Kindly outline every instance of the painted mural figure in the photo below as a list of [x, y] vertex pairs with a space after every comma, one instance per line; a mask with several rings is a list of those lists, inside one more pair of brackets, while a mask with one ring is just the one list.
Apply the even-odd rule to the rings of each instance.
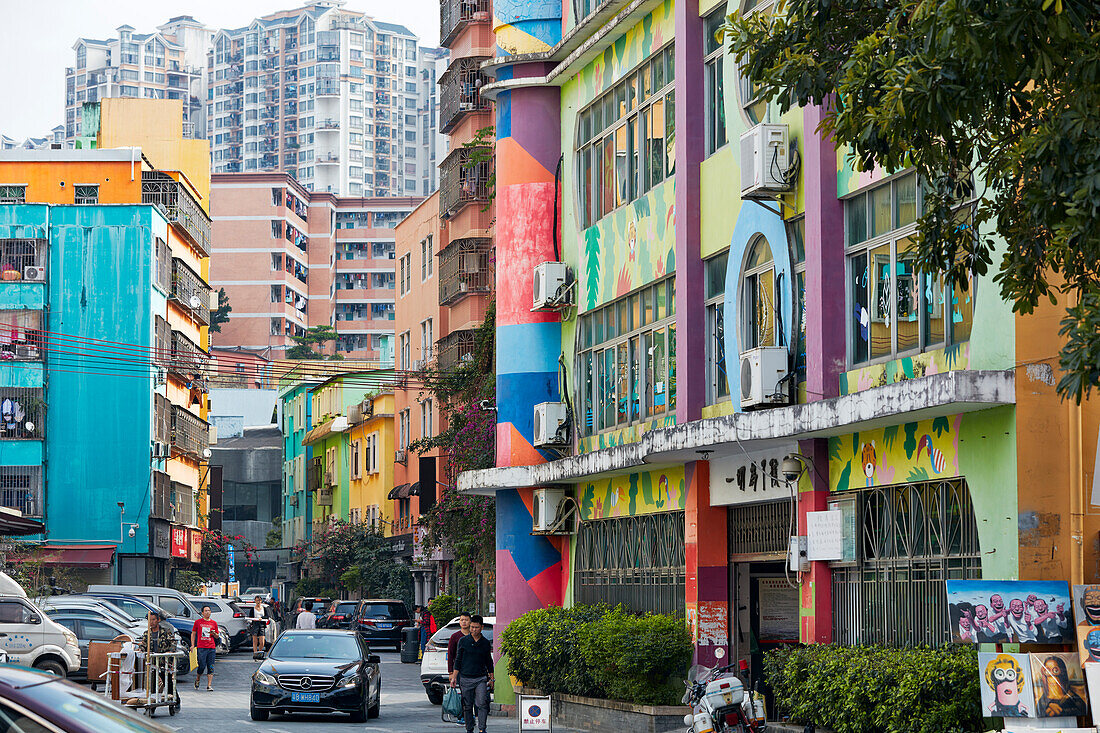
[[1000, 654], [985, 665], [984, 674], [986, 683], [993, 692], [993, 703], [987, 706], [990, 717], [1029, 717], [1029, 712], [1021, 694], [1026, 685], [1025, 671], [1012, 655]]
[[1032, 620], [1032, 624], [1037, 636], [1036, 640], [1041, 642], [1051, 640], [1060, 640], [1065, 637], [1069, 627], [1069, 623], [1064, 604], [1059, 603], [1053, 611], [1044, 599], [1028, 595], [1028, 605], [1035, 615]]
[[1068, 617], [1071, 599], [1066, 583], [1052, 581], [981, 581], [947, 580], [948, 604], [954, 641], [968, 643], [1044, 643], [1061, 644], [1072, 643], [1077, 636], [1083, 640], [1084, 634], [1076, 634], [1077, 629]]

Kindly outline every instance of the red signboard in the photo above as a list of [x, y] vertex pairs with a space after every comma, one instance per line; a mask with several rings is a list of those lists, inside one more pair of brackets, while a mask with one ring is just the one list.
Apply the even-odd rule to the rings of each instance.
[[186, 527], [173, 526], [171, 529], [171, 556], [186, 559], [189, 557], [189, 531]]
[[191, 537], [190, 538], [190, 561], [197, 564], [201, 562], [202, 540], [202, 531], [195, 529], [190, 532]]

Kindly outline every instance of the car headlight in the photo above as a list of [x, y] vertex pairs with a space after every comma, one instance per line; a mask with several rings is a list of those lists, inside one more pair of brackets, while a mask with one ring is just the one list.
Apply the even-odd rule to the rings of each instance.
[[254, 681], [264, 685], [269, 685], [274, 686], [278, 684], [275, 677], [260, 670], [257, 670], [253, 676]]
[[346, 688], [355, 687], [362, 683], [362, 678], [357, 674], [350, 676], [345, 678], [341, 681], [339, 686], [342, 688]]
[[71, 631], [65, 630], [63, 632], [63, 636], [68, 646], [79, 648], [78, 638]]

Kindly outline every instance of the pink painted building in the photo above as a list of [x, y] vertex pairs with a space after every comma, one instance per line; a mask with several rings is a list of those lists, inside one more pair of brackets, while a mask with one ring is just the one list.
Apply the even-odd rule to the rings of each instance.
[[422, 199], [413, 197], [355, 198], [308, 191], [287, 173], [266, 173], [217, 174], [212, 177], [212, 286], [225, 290], [232, 308], [229, 321], [215, 337], [215, 346], [269, 351], [272, 358], [280, 358], [309, 327], [329, 325], [339, 333], [338, 341], [326, 345], [326, 351], [357, 359], [393, 361], [394, 304], [396, 288], [394, 228]]

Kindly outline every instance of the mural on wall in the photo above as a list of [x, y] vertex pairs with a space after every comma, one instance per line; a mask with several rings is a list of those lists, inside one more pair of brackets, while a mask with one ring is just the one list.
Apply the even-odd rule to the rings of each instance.
[[686, 503], [686, 486], [684, 465], [663, 470], [623, 475], [579, 485], [579, 502], [582, 521], [628, 516], [685, 509]]
[[645, 423], [625, 427], [586, 437], [580, 439], [578, 449], [581, 454], [605, 448], [637, 442], [647, 432], [676, 426], [676, 416], [673, 414]]
[[854, 193], [885, 178], [890, 175], [883, 170], [877, 168], [867, 171], [858, 170], [859, 165], [856, 158], [847, 145], [837, 146], [836, 152], [837, 158], [837, 196], [841, 197]]
[[959, 476], [959, 437], [962, 415], [947, 416], [860, 432], [829, 439], [829, 474], [830, 490], [836, 491]]
[[970, 342], [965, 342], [943, 349], [938, 349], [851, 370], [840, 375], [840, 395], [846, 395], [911, 379], [919, 378], [949, 371], [968, 369], [970, 364]]

